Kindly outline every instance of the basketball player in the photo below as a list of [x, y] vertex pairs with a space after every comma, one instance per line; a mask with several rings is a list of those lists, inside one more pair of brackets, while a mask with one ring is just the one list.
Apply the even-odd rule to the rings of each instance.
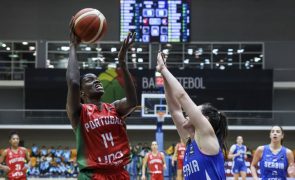
[[274, 179], [277, 180], [287, 180], [287, 173], [291, 177], [295, 177], [294, 164], [294, 156], [291, 150], [283, 146], [282, 145], [282, 141], [284, 137], [284, 133], [282, 127], [278, 126], [273, 126], [270, 132], [270, 137], [271, 141], [269, 145], [260, 146], [256, 149], [251, 165], [251, 169], [252, 175], [254, 180], [258, 180], [256, 169], [259, 161], [260, 163], [260, 175], [262, 180]]
[[125, 60], [126, 53], [128, 49], [132, 44], [135, 38], [135, 34], [129, 33], [127, 37], [124, 41], [118, 54], [119, 64], [123, 72], [123, 77], [125, 81], [125, 89], [126, 98], [118, 100], [110, 104], [102, 102], [101, 98], [104, 93], [104, 89], [100, 81], [95, 74], [86, 74], [80, 77], [80, 73], [76, 51], [80, 41], [73, 32], [73, 20], [71, 21], [70, 52], [68, 66], [66, 76], [68, 88], [67, 101], [67, 113], [76, 136], [77, 148], [77, 160], [80, 171], [78, 179], [84, 180], [93, 179], [91, 180], [118, 179], [123, 180], [130, 179], [128, 172], [123, 167], [130, 162], [130, 152], [129, 143], [126, 131], [126, 127], [124, 119], [128, 115], [134, 110], [137, 104], [137, 97], [134, 85]]
[[148, 164], [149, 173], [150, 173], [151, 180], [163, 180], [164, 178], [163, 172], [164, 168], [166, 169], [165, 155], [161, 152], [158, 151], [158, 145], [156, 141], [153, 141], [151, 145], [151, 149], [152, 151], [146, 154], [143, 160], [142, 171], [142, 178], [140, 179], [145, 180], [146, 178], [146, 164]]
[[[1, 155], [0, 160], [0, 169], [4, 171], [4, 172], [8, 174], [6, 175], [8, 180], [26, 180], [26, 172], [29, 166], [30, 162], [30, 157], [29, 153], [27, 149], [19, 146], [20, 139], [18, 133], [14, 132], [11, 132], [9, 138], [10, 147], [4, 150]], [[1, 165], [1, 162], [2, 164], [4, 160], [6, 165]]]
[[172, 160], [172, 166], [174, 166], [176, 161], [177, 161], [177, 176], [176, 180], [182, 180], [183, 178], [183, 171], [182, 173], [183, 165], [183, 160], [186, 148], [185, 149], [185, 144], [184, 144], [182, 139], [180, 139], [180, 143], [178, 143], [176, 144], [174, 154]]
[[232, 173], [234, 174], [234, 180], [238, 180], [241, 174], [242, 180], [246, 180], [247, 169], [246, 165], [245, 160], [247, 157], [246, 153], [247, 149], [245, 145], [243, 145], [243, 137], [241, 136], [237, 136], [236, 140], [237, 144], [232, 145], [229, 152], [228, 157], [229, 159], [233, 159]]
[[[159, 51], [157, 59], [157, 69], [162, 75], [164, 79], [165, 95], [169, 110], [178, 132], [180, 136], [187, 144], [184, 159], [183, 171], [184, 179], [189, 180], [204, 179], [225, 180], [224, 159], [221, 148], [225, 148], [225, 139], [227, 135], [227, 120], [224, 114], [220, 112], [209, 104], [205, 104], [198, 106], [194, 103], [178, 81], [169, 71], [164, 63], [164, 55]], [[185, 118], [182, 111], [182, 108], [189, 117]]]

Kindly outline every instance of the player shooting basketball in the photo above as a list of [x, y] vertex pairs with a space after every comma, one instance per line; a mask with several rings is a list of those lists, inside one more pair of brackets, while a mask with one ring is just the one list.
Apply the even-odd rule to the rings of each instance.
[[117, 179], [124, 180], [130, 179], [128, 172], [123, 167], [130, 162], [130, 151], [124, 118], [134, 110], [137, 104], [137, 97], [135, 88], [125, 60], [126, 53], [128, 49], [134, 41], [135, 34], [129, 33], [127, 37], [123, 43], [118, 55], [120, 68], [122, 69], [125, 83], [124, 91], [125, 89], [126, 98], [118, 100], [110, 104], [101, 101], [104, 91], [102, 84], [95, 74], [86, 74], [80, 77], [80, 73], [76, 51], [80, 41], [73, 32], [73, 21], [71, 21], [70, 52], [68, 66], [66, 76], [68, 88], [67, 101], [67, 113], [76, 136], [77, 148], [77, 160], [80, 171], [78, 179], [88, 180], [89, 179]]

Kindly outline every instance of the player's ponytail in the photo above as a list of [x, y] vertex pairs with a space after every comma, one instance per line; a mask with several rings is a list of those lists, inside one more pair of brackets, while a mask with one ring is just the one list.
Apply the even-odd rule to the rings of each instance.
[[228, 123], [226, 115], [222, 112], [219, 112], [220, 124], [220, 143], [225, 154], [226, 156], [227, 149], [226, 140], [228, 133]]
[[206, 103], [207, 104], [202, 104], [202, 114], [207, 117], [209, 121], [212, 126], [217, 137], [219, 142], [220, 148], [226, 153], [227, 146], [226, 145], [226, 140], [228, 132], [228, 127], [227, 118], [225, 114], [221, 112], [220, 112], [214, 107], [210, 104]]

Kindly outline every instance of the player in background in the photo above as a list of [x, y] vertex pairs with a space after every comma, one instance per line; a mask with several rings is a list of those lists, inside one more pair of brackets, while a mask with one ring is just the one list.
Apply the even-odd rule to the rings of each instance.
[[77, 150], [77, 161], [80, 171], [78, 179], [88, 180], [105, 180], [103, 179], [126, 180], [131, 178], [128, 173], [123, 167], [130, 162], [130, 153], [129, 142], [126, 130], [125, 118], [136, 108], [137, 102], [137, 96], [134, 84], [130, 75], [125, 58], [129, 47], [131, 46], [135, 38], [135, 33], [129, 33], [122, 45], [118, 55], [119, 65], [123, 73], [123, 78], [125, 82], [124, 90], [127, 98], [120, 99], [110, 104], [101, 101], [104, 91], [103, 85], [95, 74], [90, 73], [80, 76], [79, 65], [77, 55], [77, 49], [80, 41], [73, 31], [74, 24], [72, 19], [71, 23], [70, 44], [70, 49], [69, 60], [66, 75], [68, 89], [67, 98], [67, 106], [66, 104], [67, 113], [76, 136]]
[[241, 174], [242, 180], [246, 180], [247, 170], [245, 160], [247, 157], [247, 153], [246, 155], [247, 149], [245, 145], [243, 145], [243, 137], [241, 136], [237, 136], [236, 140], [237, 144], [232, 145], [229, 152], [228, 157], [228, 158], [233, 160], [232, 171], [232, 172], [234, 175], [234, 180], [238, 180]]
[[156, 141], [153, 141], [151, 145], [151, 152], [150, 152], [146, 154], [143, 160], [142, 171], [142, 180], [146, 180], [146, 166], [148, 163], [148, 168], [151, 180], [163, 180], [164, 178], [163, 170], [167, 168], [166, 167], [165, 157], [164, 153], [158, 151], [158, 145]]
[[[165, 64], [164, 54], [159, 51], [157, 59], [157, 71], [161, 73], [164, 79], [165, 95], [169, 110], [173, 121], [181, 138], [186, 142], [186, 151], [184, 157], [183, 174], [185, 180], [209, 179], [220, 180], [226, 180], [224, 165], [224, 157], [222, 151], [222, 149], [226, 150], [225, 141], [227, 134], [227, 119], [225, 115], [209, 104], [203, 104], [199, 106], [196, 105], [185, 91], [179, 82], [169, 71]], [[183, 116], [183, 110], [188, 115], [187, 119]]]
[[[30, 164], [30, 157], [29, 153], [27, 149], [19, 146], [20, 139], [18, 133], [16, 132], [11, 132], [9, 136], [9, 141], [10, 147], [4, 150], [1, 155], [0, 158], [0, 170], [3, 170], [6, 174], [7, 179], [10, 180], [26, 180], [26, 172]], [[6, 165], [1, 165], [4, 161]]]
[[176, 180], [182, 180], [183, 178], [183, 160], [186, 148], [184, 143], [182, 139], [180, 139], [180, 143], [177, 143], [175, 147], [174, 154], [172, 158], [172, 166], [175, 166], [175, 162], [177, 162], [177, 175]]
[[291, 150], [282, 145], [282, 143], [284, 136], [284, 132], [281, 126], [273, 126], [270, 132], [270, 137], [271, 141], [270, 144], [260, 146], [256, 149], [251, 165], [251, 172], [254, 180], [258, 180], [257, 170], [258, 162], [260, 162], [260, 178], [263, 180], [275, 179], [278, 180], [287, 180], [288, 173], [290, 177], [295, 177], [294, 155]]

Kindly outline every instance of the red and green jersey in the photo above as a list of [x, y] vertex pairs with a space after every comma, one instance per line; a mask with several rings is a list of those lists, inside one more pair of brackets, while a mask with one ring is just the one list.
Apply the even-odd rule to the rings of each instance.
[[96, 105], [92, 104], [82, 104], [82, 108], [80, 117], [80, 121], [75, 132], [76, 133], [77, 149], [77, 161], [79, 165], [80, 170], [85, 169], [112, 169], [121, 168], [130, 162], [130, 152], [129, 143], [126, 131], [126, 127], [125, 123], [116, 111], [115, 107], [111, 104], [103, 103], [101, 112]]
[[26, 160], [26, 151], [24, 148], [18, 147], [17, 151], [15, 152], [10, 149], [12, 148], [8, 148], [6, 149], [7, 153], [5, 160], [6, 165], [10, 168], [10, 170], [7, 175], [7, 178], [10, 180], [26, 179], [26, 169], [24, 169], [25, 164]]

